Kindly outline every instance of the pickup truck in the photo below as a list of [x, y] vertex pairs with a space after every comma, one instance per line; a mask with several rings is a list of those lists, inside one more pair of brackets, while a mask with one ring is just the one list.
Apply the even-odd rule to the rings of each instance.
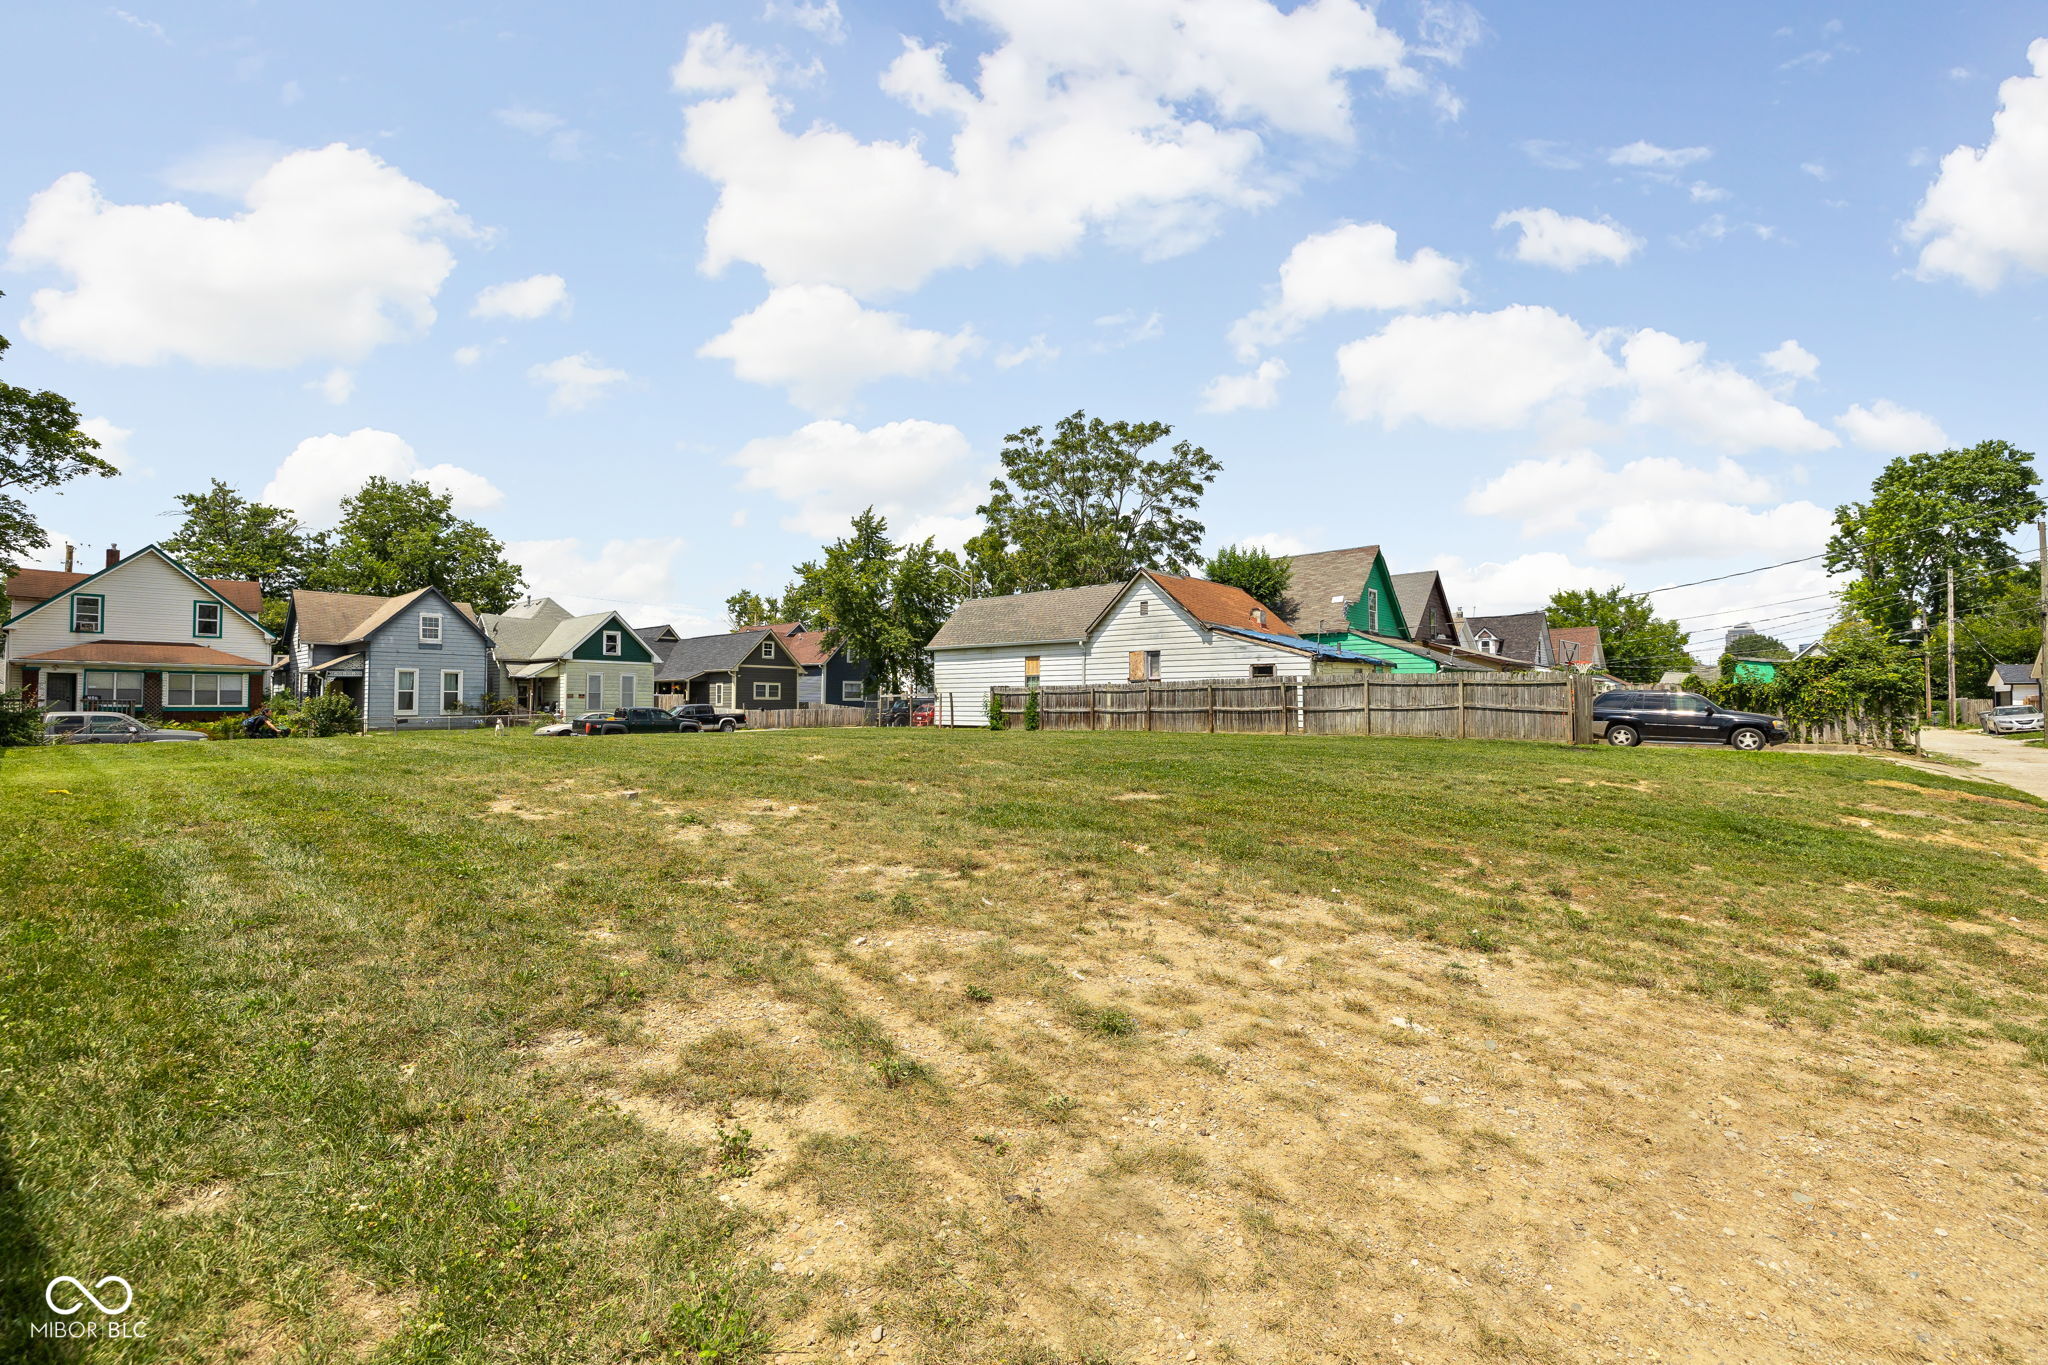
[[687, 732], [699, 728], [696, 723], [658, 708], [629, 707], [581, 714], [571, 722], [571, 734], [587, 735]]
[[719, 709], [708, 703], [687, 703], [673, 711], [677, 720], [690, 722], [679, 728], [701, 730], [715, 730], [729, 733], [746, 725], [744, 712]]

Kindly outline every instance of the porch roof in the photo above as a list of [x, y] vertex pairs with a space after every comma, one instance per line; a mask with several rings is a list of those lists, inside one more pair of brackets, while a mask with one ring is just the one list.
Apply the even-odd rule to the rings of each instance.
[[46, 667], [55, 664], [115, 664], [143, 667], [177, 666], [223, 668], [238, 671], [270, 671], [269, 662], [239, 657], [209, 646], [104, 640], [84, 643], [19, 658], [13, 662]]

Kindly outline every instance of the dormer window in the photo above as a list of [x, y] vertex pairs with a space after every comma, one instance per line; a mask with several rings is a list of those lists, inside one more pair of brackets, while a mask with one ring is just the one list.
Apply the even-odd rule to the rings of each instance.
[[443, 616], [438, 613], [423, 613], [419, 618], [419, 641], [424, 644], [440, 644], [443, 638]]
[[601, 651], [604, 657], [618, 657], [622, 655], [622, 645], [623, 633], [619, 631], [608, 631], [602, 633]]
[[1490, 632], [1482, 630], [1477, 634], [1476, 641], [1479, 651], [1486, 654], [1498, 656], [1501, 652], [1501, 641]]
[[1266, 613], [1261, 609], [1254, 608], [1251, 615], [1258, 626], [1263, 627], [1267, 624]]
[[774, 641], [770, 639], [762, 641], [761, 656], [764, 660], [773, 660], [777, 658], [777, 654]]

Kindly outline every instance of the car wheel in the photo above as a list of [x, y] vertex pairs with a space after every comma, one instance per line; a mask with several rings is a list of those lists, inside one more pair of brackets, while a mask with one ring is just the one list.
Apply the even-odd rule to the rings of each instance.
[[721, 722], [719, 726], [720, 731], [724, 733], [730, 733], [734, 731], [736, 727], [735, 722], [730, 719], [726, 719]]
[[1730, 734], [1729, 742], [1732, 747], [1745, 752], [1753, 752], [1763, 749], [1766, 744], [1766, 737], [1763, 732], [1752, 727], [1742, 727]]
[[1610, 745], [1620, 747], [1632, 747], [1638, 745], [1641, 741], [1640, 733], [1635, 727], [1624, 724], [1610, 724], [1606, 730], [1605, 742]]

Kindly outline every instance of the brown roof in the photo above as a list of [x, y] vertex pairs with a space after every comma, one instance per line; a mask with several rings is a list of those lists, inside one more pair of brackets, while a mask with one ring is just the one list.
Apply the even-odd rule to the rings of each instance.
[[[1553, 660], [1558, 663], [1585, 664], [1603, 664], [1601, 631], [1598, 626], [1550, 628]], [[1568, 653], [1564, 646], [1568, 643], [1576, 643], [1579, 647], [1575, 653]]]
[[804, 627], [799, 623], [771, 623], [766, 628], [780, 640], [793, 661], [804, 666], [821, 665], [829, 659], [834, 651], [825, 648], [823, 641], [825, 632]]
[[268, 669], [270, 665], [263, 661], [242, 658], [208, 646], [101, 640], [70, 646], [52, 651], [22, 657], [14, 661], [21, 664], [96, 663], [151, 666], [172, 665], [191, 665], [226, 668], [239, 671]]
[[1345, 613], [1332, 609], [1332, 599], [1340, 595], [1353, 604], [1361, 601], [1372, 566], [1380, 552], [1377, 544], [1352, 548], [1292, 556], [1287, 560], [1291, 574], [1289, 593], [1297, 616], [1306, 622], [1319, 621], [1327, 617], [1340, 617]]
[[[309, 643], [343, 643], [364, 638], [430, 589], [422, 589], [396, 597], [297, 589], [292, 594], [292, 606], [300, 639]], [[456, 608], [475, 622], [478, 615], [468, 603], [456, 603]]]
[[1079, 641], [1127, 586], [1123, 581], [1076, 588], [1045, 590], [962, 601], [926, 647], [933, 649]]
[[[1295, 629], [1270, 607], [1266, 607], [1240, 588], [1203, 579], [1185, 578], [1147, 570], [1147, 576], [1198, 621], [1207, 625], [1260, 631], [1274, 635], [1297, 636]], [[1264, 619], [1254, 616], [1256, 610]]]
[[[47, 600], [83, 582], [94, 574], [25, 568], [16, 571], [5, 583], [5, 596], [20, 602], [29, 603]], [[260, 614], [262, 607], [261, 586], [253, 581], [217, 579], [201, 579], [203, 583], [243, 613], [253, 618]]]

